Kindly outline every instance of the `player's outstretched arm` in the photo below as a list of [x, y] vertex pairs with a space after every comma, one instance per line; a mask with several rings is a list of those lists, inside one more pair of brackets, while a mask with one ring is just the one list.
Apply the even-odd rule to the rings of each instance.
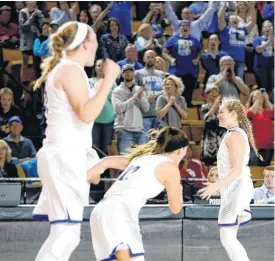
[[88, 171], [88, 181], [91, 183], [95, 183], [95, 180], [107, 169], [125, 169], [129, 165], [130, 161], [126, 156], [108, 156], [110, 157], [106, 157], [101, 160], [90, 169]]
[[182, 210], [183, 206], [183, 189], [181, 183], [181, 178], [180, 173], [178, 167], [174, 164], [170, 162], [166, 162], [159, 164], [155, 171], [155, 175], [158, 180], [165, 185], [165, 187], [168, 197], [169, 208], [173, 214], [177, 214]]

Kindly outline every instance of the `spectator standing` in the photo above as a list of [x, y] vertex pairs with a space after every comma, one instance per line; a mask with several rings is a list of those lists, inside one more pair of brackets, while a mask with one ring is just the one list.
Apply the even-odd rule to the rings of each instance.
[[159, 127], [159, 121], [156, 115], [156, 102], [157, 98], [162, 92], [162, 83], [166, 76], [164, 72], [155, 69], [156, 57], [156, 53], [151, 50], [147, 50], [144, 55], [144, 60], [145, 68], [135, 71], [135, 81], [139, 87], [140, 86], [144, 88], [144, 92], [150, 104], [150, 110], [144, 113], [143, 117], [144, 129], [147, 133], [151, 128], [158, 129]]
[[270, 21], [265, 21], [262, 25], [262, 35], [254, 40], [253, 45], [255, 49], [255, 53], [254, 70], [257, 82], [260, 88], [265, 88], [270, 95], [274, 87], [274, 45], [273, 26]]
[[185, 98], [181, 96], [184, 89], [184, 86], [180, 78], [176, 77], [177, 76], [169, 75], [163, 82], [163, 86], [164, 94], [160, 95], [157, 99], [156, 106], [157, 115], [160, 121], [160, 128], [167, 126], [176, 128], [181, 129], [181, 120], [187, 119], [187, 107], [186, 103]]
[[[202, 31], [206, 31], [206, 30], [210, 25], [212, 21], [212, 19], [217, 9], [217, 4], [210, 0], [209, 5], [209, 6], [205, 12], [201, 15], [199, 19], [193, 21], [194, 17], [191, 10], [187, 7], [182, 9], [181, 18], [183, 20], [188, 20], [190, 23], [190, 34], [198, 41], [200, 41]], [[183, 21], [179, 20], [172, 7], [170, 1], [165, 1], [165, 9], [167, 17], [172, 26], [174, 35], [178, 35], [180, 33], [182, 22]]]
[[142, 58], [147, 50], [153, 50], [159, 55], [161, 55], [162, 51], [162, 47], [158, 41], [159, 40], [155, 39], [154, 34], [152, 30], [152, 26], [148, 23], [142, 23], [138, 29], [138, 36], [136, 42], [135, 40], [135, 45], [138, 52], [139, 61], [140, 60], [142, 60]]
[[118, 150], [120, 154], [126, 154], [128, 149], [134, 144], [142, 144], [146, 143], [147, 139], [144, 131], [143, 122], [143, 113], [145, 113], [150, 109], [150, 105], [143, 92], [143, 88], [134, 84], [134, 69], [133, 65], [125, 64], [122, 70], [122, 76], [124, 80], [113, 92], [112, 98], [112, 102], [115, 112], [115, 120], [114, 129], [116, 130], [117, 138], [117, 142]]
[[[258, 27], [256, 23], [252, 29], [249, 34], [245, 37], [245, 64], [247, 68], [247, 72], [253, 72], [254, 55], [253, 40], [259, 36]], [[253, 6], [248, 4], [248, 2], [244, 1], [238, 1], [237, 3], [236, 10], [236, 14], [239, 20], [239, 25], [238, 23], [239, 28], [244, 27], [248, 24], [251, 20], [252, 13], [251, 13]]]
[[218, 75], [214, 75], [210, 76], [207, 82], [206, 90], [214, 84], [215, 86], [219, 87], [221, 95], [224, 97], [234, 97], [238, 99], [243, 97], [240, 97], [240, 94], [247, 96], [249, 95], [250, 91], [249, 87], [247, 86], [246, 85], [240, 77], [235, 75], [234, 68], [235, 63], [231, 56], [223, 56], [220, 60], [220, 72]]
[[109, 58], [116, 62], [121, 60], [125, 58], [125, 50], [127, 46], [129, 43], [125, 35], [120, 34], [120, 25], [118, 20], [114, 18], [109, 18], [108, 21], [107, 27], [108, 33], [103, 35], [100, 40], [100, 45], [99, 45], [101, 49], [102, 55], [101, 55], [104, 59]]
[[220, 40], [217, 34], [214, 34], [209, 37], [208, 46], [208, 50], [203, 53], [202, 54], [200, 59], [202, 67], [206, 71], [204, 79], [204, 87], [206, 84], [208, 79], [211, 75], [215, 75], [220, 73], [220, 69], [219, 62], [221, 57], [226, 55], [226, 53], [219, 51]]
[[53, 21], [59, 24], [60, 26], [65, 23], [71, 21], [76, 21], [77, 19], [76, 12], [75, 14], [76, 3], [71, 9], [66, 1], [58, 1], [57, 3], [57, 7], [55, 7], [51, 8], [50, 13], [50, 17], [52, 20]]
[[12, 160], [17, 164], [31, 159], [35, 157], [36, 155], [36, 150], [31, 140], [21, 135], [23, 128], [22, 120], [18, 116], [14, 116], [9, 119], [8, 123], [9, 123], [10, 134], [6, 137], [4, 139], [9, 145], [11, 149]]
[[166, 43], [163, 52], [163, 57], [170, 63], [169, 70], [168, 68], [169, 73], [181, 78], [183, 83], [186, 87], [183, 94], [186, 100], [188, 107], [192, 106], [191, 102], [193, 90], [196, 88], [198, 73], [198, 65], [200, 58], [200, 53], [202, 48], [200, 42], [191, 35], [190, 34], [190, 22], [187, 20], [182, 20], [180, 28], [180, 33], [176, 35], [170, 37]]
[[263, 158], [263, 162], [259, 160], [252, 149], [251, 149], [249, 165], [256, 166], [268, 166], [270, 163], [274, 154], [274, 126], [273, 122], [274, 118], [274, 105], [270, 101], [268, 94], [263, 90], [256, 90], [251, 93], [247, 103], [247, 108], [246, 112], [247, 116], [251, 122], [255, 139], [256, 145], [259, 151]]
[[128, 44], [125, 50], [125, 54], [126, 58], [117, 62], [118, 65], [122, 68], [124, 65], [129, 64], [133, 65], [136, 71], [145, 67], [139, 62], [138, 61], [138, 53], [135, 45], [133, 44]]
[[225, 17], [225, 13], [227, 1], [224, 1], [222, 6], [219, 12], [218, 21], [219, 28], [220, 32], [221, 46], [221, 51], [225, 52], [234, 59], [235, 63], [235, 74], [243, 79], [244, 75], [245, 48], [245, 39], [247, 35], [251, 32], [254, 27], [256, 23], [256, 13], [255, 8], [251, 1], [249, 5], [251, 17], [251, 20], [247, 23], [245, 27], [239, 27], [239, 18], [235, 15], [231, 15], [229, 18], [229, 25], [226, 25]]
[[[115, 112], [113, 108], [111, 98], [112, 100], [112, 94], [113, 90], [118, 86], [114, 83], [112, 90], [109, 94], [102, 110], [98, 117], [95, 120], [92, 131], [93, 143], [96, 147], [103, 151], [106, 154], [108, 154], [108, 147], [111, 143], [113, 135], [113, 129], [115, 116]], [[89, 81], [92, 88], [95, 88], [96, 92], [98, 91], [99, 81], [104, 78], [104, 60], [97, 60], [95, 64], [95, 69], [96, 77], [90, 78]]]
[[[148, 12], [146, 16], [143, 20], [143, 23], [147, 23], [151, 25], [153, 30], [154, 38], [157, 39], [161, 46], [162, 45], [163, 45], [165, 41], [164, 32], [166, 27], [169, 26], [169, 22], [165, 15], [165, 18], [162, 14], [161, 10], [165, 8], [164, 7], [163, 4], [154, 3], [150, 3], [149, 7], [150, 11]], [[164, 14], [165, 14], [165, 10], [164, 9]]]
[[205, 122], [203, 133], [202, 143], [201, 160], [208, 166], [214, 165], [217, 160], [217, 154], [222, 138], [225, 133], [225, 129], [220, 127], [218, 123], [217, 115], [221, 100], [220, 90], [217, 86], [213, 85], [205, 90], [207, 97], [207, 103], [202, 105], [201, 110], [202, 115]]
[[23, 57], [23, 61], [21, 69], [21, 81], [26, 81], [35, 79], [34, 71], [28, 69], [29, 57], [33, 55], [33, 47], [34, 41], [40, 34], [40, 29], [44, 21], [44, 17], [41, 10], [38, 10], [36, 2], [28, 1], [26, 8], [22, 9], [19, 14], [19, 19], [20, 41], [20, 49], [22, 53]]
[[128, 39], [131, 43], [132, 33], [132, 13], [133, 1], [114, 1], [112, 4], [108, 14], [109, 19], [110, 18], [116, 18], [121, 26], [120, 33], [128, 38]]

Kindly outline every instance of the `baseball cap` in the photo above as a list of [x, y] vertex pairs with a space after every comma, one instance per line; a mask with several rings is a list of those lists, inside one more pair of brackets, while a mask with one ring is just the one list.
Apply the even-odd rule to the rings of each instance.
[[18, 122], [22, 124], [22, 121], [19, 116], [13, 116], [8, 120], [8, 124], [11, 124], [13, 122]]
[[124, 73], [126, 71], [130, 70], [135, 71], [135, 69], [133, 65], [129, 64], [125, 64], [122, 68], [122, 73]]

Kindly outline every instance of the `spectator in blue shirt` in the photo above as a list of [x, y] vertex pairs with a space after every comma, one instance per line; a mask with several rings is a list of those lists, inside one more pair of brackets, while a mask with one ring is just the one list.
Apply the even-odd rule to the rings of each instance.
[[260, 88], [265, 88], [269, 94], [271, 92], [274, 86], [274, 45], [273, 26], [270, 21], [265, 21], [262, 25], [262, 36], [260, 36], [254, 40], [253, 45], [255, 49], [256, 53], [254, 63], [254, 70], [257, 82]]
[[151, 24], [154, 35], [154, 38], [157, 39], [160, 44], [163, 45], [165, 41], [164, 32], [165, 29], [168, 25], [169, 27], [169, 22], [167, 18], [163, 16], [162, 17], [161, 10], [162, 6], [163, 8], [163, 4], [151, 3], [149, 7], [150, 9], [146, 16], [143, 20], [143, 23], [147, 23]]
[[103, 35], [100, 40], [100, 44], [99, 45], [101, 49], [103, 59], [109, 58], [116, 62], [121, 60], [125, 58], [125, 49], [129, 43], [125, 35], [120, 34], [120, 25], [119, 21], [115, 18], [109, 18], [107, 27], [108, 33]]
[[203, 15], [203, 13], [207, 10], [208, 6], [208, 3], [200, 1], [195, 1], [194, 3], [189, 6], [189, 8], [191, 11], [194, 17], [194, 20], [196, 20]]
[[221, 57], [227, 55], [223, 52], [219, 51], [219, 48], [220, 42], [217, 34], [214, 34], [209, 37], [208, 45], [208, 49], [202, 54], [200, 59], [202, 67], [206, 71], [204, 79], [204, 86], [206, 85], [208, 78], [212, 75], [219, 74], [220, 70], [219, 62]]
[[10, 134], [5, 138], [4, 139], [9, 145], [12, 151], [11, 153], [13, 160], [14, 163], [20, 163], [35, 157], [36, 155], [36, 150], [31, 140], [22, 136], [21, 133], [23, 129], [22, 121], [19, 116], [14, 116], [9, 119], [9, 124]]
[[126, 36], [128, 38], [129, 42], [132, 36], [132, 10], [133, 2], [131, 1], [114, 1], [112, 5], [110, 11], [109, 9], [108, 17], [111, 18], [111, 17], [116, 18], [119, 22], [121, 26], [120, 32], [121, 34]]
[[136, 70], [142, 69], [144, 66], [137, 60], [138, 54], [136, 47], [134, 44], [130, 44], [126, 47], [125, 52], [125, 54], [126, 58], [122, 60], [117, 62], [117, 63], [121, 68], [126, 64], [132, 64]]
[[[217, 9], [217, 4], [212, 1], [209, 4], [209, 6], [202, 16], [198, 19], [194, 21], [193, 20], [194, 18], [192, 12], [189, 8], [184, 8], [182, 11], [181, 16], [182, 20], [188, 20], [190, 23], [190, 33], [193, 37], [199, 41], [200, 41], [202, 31], [206, 31], [206, 30], [210, 25], [212, 21], [213, 16]], [[179, 20], [172, 7], [170, 1], [166, 1], [165, 4], [165, 9], [167, 17], [172, 26], [173, 30], [173, 32], [176, 36], [179, 33], [181, 25], [181, 20]]]
[[[49, 47], [50, 41], [49, 36], [43, 42], [39, 41], [38, 43], [39, 38], [37, 39], [36, 40], [34, 44], [34, 55], [39, 56], [43, 58], [47, 57], [45, 56], [50, 56], [50, 45]], [[59, 28], [59, 24], [56, 22], [51, 22], [50, 26], [49, 27], [49, 35], [50, 35], [54, 34], [58, 29]]]
[[263, 19], [265, 20], [269, 20], [273, 25], [274, 23], [274, 3], [275, 2], [271, 1], [269, 2], [268, 2], [264, 5], [263, 10]]
[[50, 18], [55, 22], [56, 22], [61, 25], [67, 22], [72, 21], [76, 21], [77, 19], [75, 11], [76, 5], [73, 6], [73, 8], [70, 8], [67, 2], [68, 1], [58, 1], [57, 3], [57, 7], [55, 7], [51, 8], [50, 13]]
[[180, 32], [178, 35], [171, 36], [168, 40], [165, 46], [163, 53], [163, 57], [170, 62], [169, 70], [168, 70], [170, 74], [173, 74], [181, 78], [183, 82], [186, 87], [183, 94], [189, 107], [191, 106], [192, 94], [196, 86], [198, 74], [197, 66], [199, 62], [201, 49], [202, 49], [200, 42], [192, 36], [190, 34], [190, 21], [186, 20], [181, 21]]
[[36, 38], [34, 42], [33, 51], [35, 56], [40, 56], [39, 53], [41, 45], [44, 41], [48, 39], [49, 34], [49, 30], [50, 24], [46, 22], [44, 22], [41, 27], [41, 35], [37, 38]]
[[227, 2], [225, 1], [219, 13], [218, 21], [220, 33], [221, 45], [221, 51], [225, 52], [235, 60], [235, 74], [243, 79], [244, 73], [245, 49], [245, 36], [250, 33], [256, 23], [256, 12], [254, 7], [250, 3], [251, 13], [251, 22], [247, 23], [246, 27], [238, 27], [239, 22], [238, 17], [232, 14], [229, 18], [229, 24], [227, 27], [225, 19], [225, 14], [226, 6]]

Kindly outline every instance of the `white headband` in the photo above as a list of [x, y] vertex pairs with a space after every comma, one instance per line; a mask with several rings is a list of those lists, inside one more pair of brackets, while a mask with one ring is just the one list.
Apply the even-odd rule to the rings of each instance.
[[69, 51], [74, 49], [82, 43], [86, 37], [88, 32], [88, 26], [84, 23], [77, 22], [77, 26], [78, 26], [76, 34], [74, 40], [73, 39], [72, 43], [65, 49]]

